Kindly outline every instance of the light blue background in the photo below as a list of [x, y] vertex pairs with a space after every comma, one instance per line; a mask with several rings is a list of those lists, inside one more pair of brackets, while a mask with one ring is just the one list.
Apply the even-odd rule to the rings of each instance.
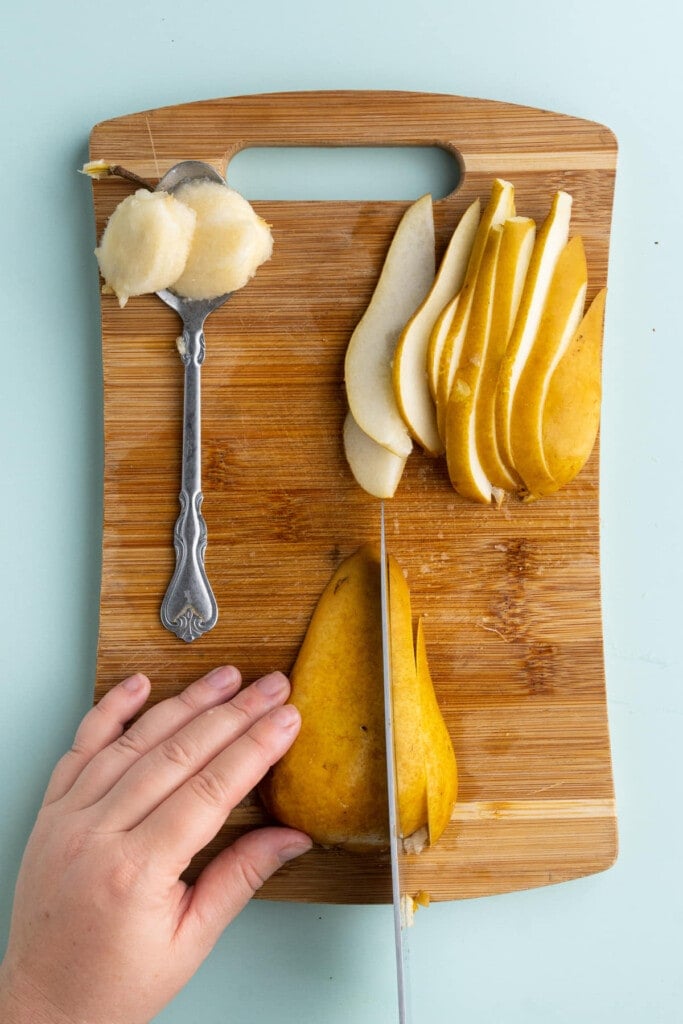
[[[681, 1019], [681, 721], [681, 384], [682, 94], [680, 5], [654, 0], [638, 6], [577, 0], [573, 4], [477, 1], [312, 3], [119, 0], [13, 4], [0, 31], [3, 156], [8, 173], [2, 205], [2, 368], [0, 379], [2, 458], [0, 721], [2, 732], [0, 891], [3, 941], [18, 864], [47, 776], [92, 698], [98, 611], [102, 458], [98, 291], [89, 185], [78, 174], [92, 124], [127, 112], [188, 100], [274, 90], [320, 88], [399, 88], [488, 97], [548, 108], [604, 122], [617, 133], [620, 149], [609, 283], [602, 446], [602, 553], [606, 662], [621, 841], [618, 865], [603, 875], [532, 892], [434, 906], [418, 918], [411, 957], [416, 1023], [439, 1020], [484, 1024], [674, 1024]], [[229, 930], [195, 980], [158, 1019], [164, 1024], [273, 1021], [381, 1024], [395, 1021], [393, 963], [388, 909], [253, 903]]]

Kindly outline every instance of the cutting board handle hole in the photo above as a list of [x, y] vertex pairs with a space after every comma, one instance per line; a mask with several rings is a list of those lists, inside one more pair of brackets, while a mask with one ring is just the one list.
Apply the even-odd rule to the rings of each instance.
[[248, 147], [241, 150], [230, 159], [226, 175], [228, 184], [250, 200], [304, 201], [313, 200], [361, 200], [412, 201], [427, 193], [439, 200], [453, 193], [461, 182], [464, 173], [457, 153], [439, 145], [381, 146], [306, 146]]

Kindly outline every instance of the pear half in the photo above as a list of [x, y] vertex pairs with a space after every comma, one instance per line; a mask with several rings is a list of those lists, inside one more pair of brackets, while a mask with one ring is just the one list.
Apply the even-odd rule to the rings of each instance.
[[480, 200], [475, 200], [462, 216], [450, 239], [429, 294], [401, 333], [393, 361], [393, 383], [398, 406], [411, 436], [428, 454], [437, 455], [444, 450], [437, 428], [435, 405], [430, 391], [427, 373], [427, 353], [431, 334], [437, 318], [446, 304], [450, 302], [461, 288], [480, 217]]
[[435, 273], [435, 239], [432, 200], [428, 194], [407, 208], [392, 239], [379, 279], [367, 309], [355, 329], [348, 344], [344, 369], [347, 400], [354, 419], [363, 432], [396, 455], [406, 457], [411, 453], [413, 443], [397, 404], [393, 386], [392, 363], [398, 339], [406, 323], [424, 300], [432, 285]]
[[[340, 564], [319, 599], [291, 674], [291, 701], [301, 712], [302, 726], [295, 743], [262, 781], [260, 793], [265, 806], [277, 820], [307, 832], [318, 844], [362, 852], [386, 848], [388, 841], [388, 815], [384, 719], [379, 545], [368, 543]], [[406, 838], [427, 829], [435, 843], [450, 818], [457, 785], [457, 770], [450, 740], [428, 675], [424, 648], [419, 655], [419, 670], [413, 640], [410, 593], [398, 562], [389, 558], [389, 603], [394, 724], [399, 821], [402, 835]]]
[[569, 241], [560, 255], [548, 290], [546, 303], [537, 332], [521, 372], [512, 404], [509, 431], [513, 465], [524, 483], [530, 495], [540, 494], [554, 482], [544, 455], [542, 428], [544, 407], [550, 381], [559, 363], [569, 346], [582, 318], [587, 287], [587, 265], [582, 239], [577, 235]]

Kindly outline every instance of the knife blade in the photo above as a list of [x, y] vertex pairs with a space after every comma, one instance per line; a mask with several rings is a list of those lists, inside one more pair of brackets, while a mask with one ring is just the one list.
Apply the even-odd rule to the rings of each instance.
[[407, 939], [402, 911], [403, 888], [401, 882], [401, 842], [398, 804], [392, 693], [391, 640], [389, 609], [389, 574], [386, 544], [384, 503], [382, 500], [380, 512], [380, 591], [382, 634], [382, 648], [386, 757], [393, 916], [394, 928], [399, 1024], [408, 1024], [408, 1004]]

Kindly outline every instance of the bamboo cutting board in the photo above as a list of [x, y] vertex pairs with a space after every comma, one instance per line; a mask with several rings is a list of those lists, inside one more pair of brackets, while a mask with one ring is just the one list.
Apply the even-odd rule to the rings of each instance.
[[[174, 344], [180, 328], [176, 315], [153, 296], [132, 299], [122, 311], [111, 296], [102, 295], [105, 426], [104, 536], [96, 698], [134, 669], [151, 675], [154, 701], [166, 698], [218, 663], [235, 663], [248, 681], [274, 668], [290, 670], [318, 597], [340, 560], [378, 532], [378, 504], [356, 486], [346, 466], [340, 435], [344, 416], [343, 359], [349, 336], [371, 297], [387, 248], [407, 202], [357, 201], [254, 202], [274, 231], [274, 258], [207, 323], [207, 355], [203, 368], [203, 491], [209, 539], [206, 562], [221, 612], [216, 629], [188, 646], [161, 628], [158, 611], [174, 565], [173, 526], [178, 510], [183, 369]], [[615, 861], [617, 841], [604, 680], [600, 599], [598, 450], [578, 479], [558, 495], [529, 505], [510, 499], [499, 510], [462, 501], [450, 488], [443, 461], [412, 454], [396, 498], [388, 504], [388, 542], [410, 582], [415, 614], [423, 614], [435, 686], [456, 748], [461, 780], [458, 805], [441, 843], [410, 862], [410, 883], [438, 900], [486, 895], [561, 881], [605, 869]], [[180, 159], [205, 159], [230, 177], [229, 160], [246, 146], [308, 145], [440, 145], [455, 155], [462, 169], [459, 189], [434, 205], [439, 257], [462, 212], [475, 197], [487, 198], [494, 175], [515, 184], [518, 212], [543, 221], [555, 189], [574, 195], [572, 233], [583, 235], [589, 264], [589, 301], [606, 280], [617, 141], [599, 124], [529, 108], [454, 96], [393, 92], [311, 92], [229, 98], [152, 110], [100, 123], [91, 134], [91, 159], [106, 158], [154, 181]], [[280, 871], [259, 893], [266, 898], [330, 902], [390, 902], [389, 858], [316, 850]], [[237, 834], [265, 820], [257, 802], [247, 799], [192, 870]], [[114, 206], [132, 189], [112, 177], [93, 186], [98, 238]]]

